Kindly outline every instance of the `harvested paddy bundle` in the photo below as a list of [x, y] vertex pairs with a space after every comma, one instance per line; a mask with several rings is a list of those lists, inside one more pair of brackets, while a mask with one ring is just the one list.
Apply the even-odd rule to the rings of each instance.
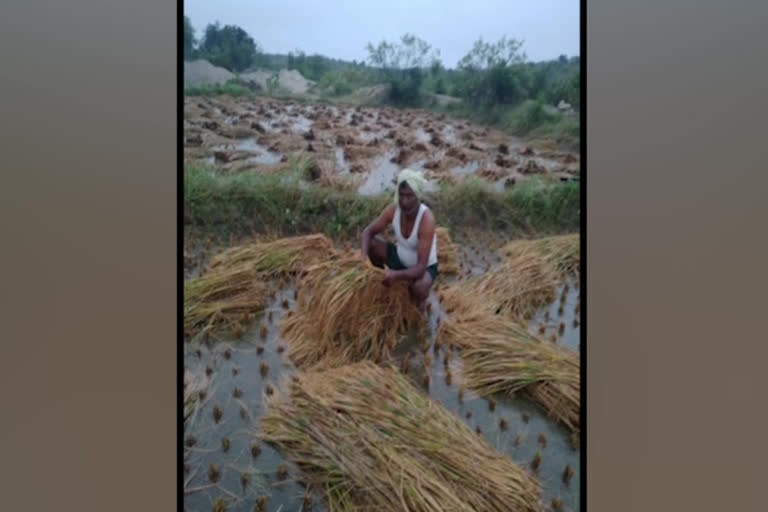
[[249, 323], [253, 314], [264, 309], [268, 287], [264, 279], [296, 274], [308, 265], [335, 257], [335, 252], [330, 240], [321, 234], [280, 239], [266, 243], [247, 244], [224, 250], [213, 258], [207, 272], [197, 279], [190, 279], [184, 283], [184, 331], [188, 336], [201, 331], [219, 331], [228, 330], [241, 334], [246, 327], [242, 322]]
[[193, 335], [203, 331], [228, 331], [240, 332], [244, 330], [243, 320], [248, 321], [249, 315], [263, 310], [265, 306], [267, 286], [253, 270], [244, 266], [210, 272], [201, 277], [184, 281], [184, 335]]
[[476, 434], [453, 414], [412, 386], [406, 378], [393, 369], [384, 369], [367, 361], [322, 372], [311, 372], [283, 388], [290, 390], [288, 396], [277, 394], [267, 399], [268, 412], [262, 422], [261, 439], [276, 445], [303, 473], [303, 478], [311, 488], [324, 489], [329, 510], [388, 511], [533, 511], [542, 509], [539, 499], [540, 487], [534, 478], [510, 459], [495, 451], [482, 436]]
[[367, 359], [379, 361], [389, 358], [390, 353], [397, 343], [399, 336], [407, 333], [408, 328], [421, 326], [425, 321], [410, 297], [407, 283], [395, 282], [388, 288], [381, 284], [386, 272], [360, 261], [359, 256], [348, 255], [340, 259], [313, 266], [306, 270], [298, 297], [298, 307], [296, 313], [283, 319], [282, 334], [291, 344], [289, 355], [296, 366], [305, 369], [316, 366], [331, 367]]
[[211, 260], [210, 271], [214, 272], [224, 269], [232, 270], [244, 267], [265, 277], [274, 277], [295, 274], [310, 265], [321, 262], [333, 257], [335, 253], [332, 242], [323, 234], [283, 238], [264, 243], [252, 243], [230, 248], [218, 254]]
[[480, 277], [466, 282], [463, 289], [468, 299], [483, 303], [495, 313], [509, 315], [516, 319], [530, 319], [539, 308], [550, 303], [556, 299], [556, 286], [559, 279], [553, 268], [542, 262], [534, 251], [527, 250], [508, 259], [499, 267], [485, 273]]
[[567, 234], [528, 240], [520, 240], [509, 242], [503, 247], [502, 252], [506, 258], [514, 260], [520, 256], [534, 253], [540, 261], [552, 267], [557, 274], [560, 280], [579, 272], [580, 258], [580, 240], [578, 234]]
[[456, 248], [451, 239], [447, 228], [440, 227], [436, 229], [438, 248], [438, 256], [440, 271], [447, 274], [454, 274], [459, 272], [458, 260], [458, 256]]
[[186, 281], [184, 291], [184, 322], [185, 334], [191, 335], [201, 331], [232, 331], [236, 333], [243, 333], [254, 313], [264, 310], [266, 302], [266, 294], [269, 288], [264, 279], [294, 275], [309, 265], [333, 258], [335, 251], [329, 239], [321, 234], [280, 239], [266, 243], [254, 243], [238, 246], [225, 250], [214, 257], [206, 273], [199, 278]]
[[445, 343], [454, 343], [462, 347], [465, 383], [483, 397], [498, 393], [513, 395], [519, 392], [528, 396], [545, 410], [550, 416], [574, 431], [578, 431], [580, 427], [580, 364], [578, 354], [570, 350], [542, 341], [511, 319], [491, 313], [472, 297], [464, 295], [460, 287], [455, 286], [443, 291], [443, 306], [448, 314], [439, 327], [438, 338]]

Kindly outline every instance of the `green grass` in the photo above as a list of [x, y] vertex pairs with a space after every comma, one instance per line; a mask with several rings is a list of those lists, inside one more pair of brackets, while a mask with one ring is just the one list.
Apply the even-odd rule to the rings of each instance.
[[193, 87], [188, 87], [184, 89], [184, 95], [189, 96], [213, 96], [222, 95], [241, 96], [254, 95], [253, 91], [236, 79], [233, 79], [222, 85], [220, 84], [199, 86]]
[[[390, 194], [371, 197], [360, 196], [354, 191], [343, 191], [317, 185], [298, 186], [296, 179], [301, 173], [301, 163], [297, 161], [297, 169], [285, 174], [265, 175], [246, 173], [227, 175], [208, 167], [196, 166], [186, 168], [184, 182], [184, 208], [185, 224], [196, 229], [224, 234], [270, 231], [285, 236], [296, 234], [323, 233], [336, 239], [354, 238], [377, 216], [392, 199]], [[468, 179], [461, 184], [445, 187], [424, 199], [435, 213], [439, 224], [453, 230], [476, 226], [485, 230], [499, 230], [519, 235], [552, 234], [575, 231], [579, 226], [579, 183], [563, 183], [542, 179], [535, 179], [502, 192], [495, 191], [479, 180]]]
[[571, 117], [560, 113], [551, 113], [546, 111], [540, 102], [530, 101], [514, 107], [502, 106], [487, 108], [477, 108], [464, 103], [450, 105], [442, 107], [430, 106], [431, 110], [439, 111], [455, 117], [469, 119], [477, 123], [498, 128], [510, 134], [534, 140], [551, 140], [573, 151], [579, 151], [580, 131], [580, 122], [578, 116]]

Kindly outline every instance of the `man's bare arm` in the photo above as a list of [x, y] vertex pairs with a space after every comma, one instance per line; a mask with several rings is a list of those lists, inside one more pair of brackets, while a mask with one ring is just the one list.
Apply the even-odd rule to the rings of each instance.
[[361, 254], [363, 261], [367, 260], [370, 247], [370, 242], [373, 237], [385, 230], [388, 225], [393, 221], [394, 215], [396, 208], [394, 204], [387, 206], [379, 216], [365, 228], [362, 235], [361, 248]]

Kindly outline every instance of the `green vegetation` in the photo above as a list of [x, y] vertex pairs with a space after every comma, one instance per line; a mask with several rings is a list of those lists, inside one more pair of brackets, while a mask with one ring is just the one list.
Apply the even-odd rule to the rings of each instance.
[[184, 15], [184, 60], [190, 60], [199, 58], [205, 59], [213, 64], [227, 69], [233, 72], [241, 72], [258, 63], [262, 52], [261, 48], [245, 30], [235, 25], [228, 25], [222, 26], [218, 23], [208, 24], [201, 40], [197, 40], [190, 19]]
[[439, 65], [439, 51], [434, 49], [425, 41], [411, 34], [404, 34], [399, 43], [390, 43], [385, 40], [380, 42], [375, 48], [370, 42], [366, 48], [369, 55], [369, 61], [376, 69], [381, 81], [389, 85], [389, 99], [394, 105], [413, 106], [419, 106], [423, 104], [422, 89], [426, 68]]
[[247, 86], [237, 79], [233, 79], [224, 84], [212, 84], [185, 88], [184, 94], [188, 96], [211, 96], [222, 95], [241, 96], [253, 94], [253, 92]]
[[[282, 235], [320, 233], [340, 239], [355, 237], [393, 199], [389, 194], [372, 197], [360, 196], [355, 190], [345, 191], [317, 185], [298, 187], [295, 180], [304, 170], [298, 168], [286, 174], [265, 175], [248, 173], [229, 175], [220, 173], [214, 168], [195, 166], [185, 168], [184, 187], [184, 201], [185, 223], [206, 230], [236, 232], [262, 231], [266, 227]], [[442, 226], [458, 229], [474, 226], [523, 234], [551, 234], [575, 231], [579, 225], [579, 184], [574, 182], [562, 183], [542, 178], [515, 186], [503, 192], [495, 191], [479, 180], [468, 179], [458, 185], [444, 187], [425, 199], [433, 209]]]
[[337, 97], [350, 94], [362, 87], [370, 86], [376, 84], [376, 80], [372, 72], [361, 69], [352, 68], [344, 70], [328, 72], [321, 77], [317, 85], [317, 90], [332, 97]]
[[195, 56], [195, 46], [197, 43], [194, 33], [194, 28], [192, 27], [190, 19], [186, 16], [184, 16], [184, 31], [183, 50], [184, 60], [192, 60]]
[[517, 106], [496, 106], [474, 107], [465, 103], [461, 103], [440, 107], [432, 107], [453, 117], [469, 119], [477, 123], [496, 127], [513, 135], [528, 137], [532, 139], [546, 139], [554, 141], [570, 150], [575, 151], [579, 149], [580, 131], [579, 118], [575, 115], [569, 115], [554, 111], [537, 100], [529, 100]]
[[244, 71], [253, 64], [257, 55], [261, 50], [257, 43], [242, 28], [232, 25], [222, 26], [218, 23], [208, 25], [198, 51], [200, 56], [213, 64], [227, 69], [234, 72]]
[[308, 56], [301, 50], [298, 49], [289, 53], [287, 58], [279, 59], [275, 55], [271, 60], [270, 64], [276, 65], [275, 69], [285, 67], [299, 71], [304, 77], [314, 81], [320, 81], [326, 76], [330, 74], [337, 74], [345, 72], [357, 71], [359, 73], [346, 75], [348, 78], [355, 79], [362, 73], [369, 74], [365, 72], [366, 67], [365, 63], [353, 61], [351, 62], [330, 58], [317, 54]]

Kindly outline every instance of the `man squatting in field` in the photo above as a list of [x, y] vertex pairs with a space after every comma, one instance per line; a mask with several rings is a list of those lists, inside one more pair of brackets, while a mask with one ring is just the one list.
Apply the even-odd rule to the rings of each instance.
[[[430, 289], [438, 274], [436, 224], [434, 216], [430, 209], [420, 201], [427, 182], [421, 172], [405, 169], [398, 174], [394, 203], [387, 206], [379, 216], [367, 226], [362, 235], [361, 255], [363, 260], [369, 259], [374, 266], [388, 269], [382, 284], [389, 286], [394, 282], [399, 280], [408, 281], [411, 296], [423, 313], [426, 308], [426, 301]], [[389, 242], [378, 236], [391, 222], [397, 243]]]

